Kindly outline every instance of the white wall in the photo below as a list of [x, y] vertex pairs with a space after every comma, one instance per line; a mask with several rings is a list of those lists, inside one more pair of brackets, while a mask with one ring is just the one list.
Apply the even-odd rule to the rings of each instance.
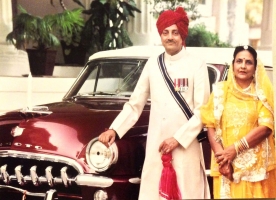
[[54, 102], [61, 101], [63, 97], [69, 89], [74, 82], [82, 67], [65, 67], [55, 66], [53, 76], [51, 77], [34, 77], [30, 78], [21, 76], [0, 76], [0, 113], [6, 112], [11, 110], [24, 108], [28, 106], [32, 106], [41, 104]]
[[[54, 102], [62, 100], [63, 97], [73, 83], [76, 78], [52, 78], [38, 77], [32, 78], [31, 83], [28, 81], [28, 77], [0, 77], [0, 113], [17, 109], [25, 108], [29, 106], [40, 105], [38, 104], [49, 103]], [[27, 89], [31, 84], [31, 90]]]

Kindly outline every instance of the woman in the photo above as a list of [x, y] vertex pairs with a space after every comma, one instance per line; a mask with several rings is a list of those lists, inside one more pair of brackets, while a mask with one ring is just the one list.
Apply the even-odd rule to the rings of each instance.
[[201, 107], [201, 115], [203, 122], [208, 129], [208, 138], [212, 149], [211, 172], [214, 183], [214, 198], [276, 198], [275, 182], [276, 184], [275, 167], [274, 122], [273, 88], [271, 83], [262, 64], [257, 59], [257, 53], [251, 46], [239, 46], [235, 48], [233, 61], [228, 74], [228, 80], [213, 85], [213, 91], [207, 104]]

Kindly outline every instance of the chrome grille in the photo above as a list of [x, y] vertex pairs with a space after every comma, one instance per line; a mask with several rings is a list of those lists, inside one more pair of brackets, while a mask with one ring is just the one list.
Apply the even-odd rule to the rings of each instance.
[[18, 188], [27, 189], [28, 191], [45, 193], [51, 189], [55, 189], [60, 192], [66, 193], [80, 194], [80, 189], [75, 182], [75, 178], [80, 174], [84, 174], [81, 168], [82, 167], [73, 160], [66, 158], [55, 156], [39, 154], [24, 153], [15, 151], [0, 151], [0, 185], [7, 186], [13, 186]]

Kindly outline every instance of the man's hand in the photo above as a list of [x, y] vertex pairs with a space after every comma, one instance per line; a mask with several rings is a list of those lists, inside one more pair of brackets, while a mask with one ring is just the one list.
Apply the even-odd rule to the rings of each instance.
[[172, 152], [179, 144], [179, 143], [175, 138], [171, 137], [172, 138], [169, 138], [163, 141], [159, 147], [159, 152], [163, 153], [161, 154], [166, 154]]
[[113, 129], [108, 129], [108, 130], [104, 132], [99, 135], [98, 140], [104, 144], [108, 147], [115, 141], [116, 133]]

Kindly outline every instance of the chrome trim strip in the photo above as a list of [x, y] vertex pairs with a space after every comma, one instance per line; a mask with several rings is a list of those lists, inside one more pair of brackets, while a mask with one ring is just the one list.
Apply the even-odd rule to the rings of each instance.
[[130, 183], [135, 184], [140, 184], [141, 183], [141, 179], [138, 177], [134, 178], [130, 178], [129, 181]]
[[[114, 182], [112, 178], [105, 177], [101, 176], [97, 176], [90, 174], [80, 174], [82, 175], [78, 175], [74, 178], [69, 178], [67, 177], [65, 182], [64, 179], [66, 177], [55, 177], [55, 178], [48, 176], [50, 177], [39, 177], [37, 181], [39, 184], [47, 184], [51, 187], [53, 187], [56, 185], [63, 185], [67, 187], [73, 183], [75, 183], [79, 186], [84, 186], [97, 187], [106, 188], [112, 186]], [[24, 176], [21, 174], [22, 175], [21, 180], [20, 178], [21, 183], [26, 184], [33, 183], [32, 178], [29, 176]], [[10, 181], [18, 181], [18, 177], [15, 175], [11, 175], [10, 177]], [[2, 185], [0, 185], [0, 189]], [[0, 180], [2, 179], [1, 177]]]
[[17, 187], [2, 185], [0, 185], [0, 189], [6, 189], [6, 188], [15, 190], [20, 192], [26, 195], [31, 196], [41, 197], [45, 197], [45, 194], [43, 193], [36, 193], [30, 192], [24, 189], [17, 188]]
[[83, 175], [79, 175], [75, 178], [75, 182], [77, 185], [84, 186], [104, 187], [103, 188], [109, 187], [114, 183], [113, 179], [106, 177], [100, 176], [96, 176], [88, 174], [81, 174]]
[[79, 174], [84, 174], [84, 172], [82, 166], [76, 161], [70, 158], [60, 156], [45, 154], [28, 152], [24, 152], [13, 150], [0, 150], [0, 158], [3, 157], [8, 157], [21, 158], [39, 160], [43, 160], [47, 161], [63, 163], [71, 166], [77, 170]]

